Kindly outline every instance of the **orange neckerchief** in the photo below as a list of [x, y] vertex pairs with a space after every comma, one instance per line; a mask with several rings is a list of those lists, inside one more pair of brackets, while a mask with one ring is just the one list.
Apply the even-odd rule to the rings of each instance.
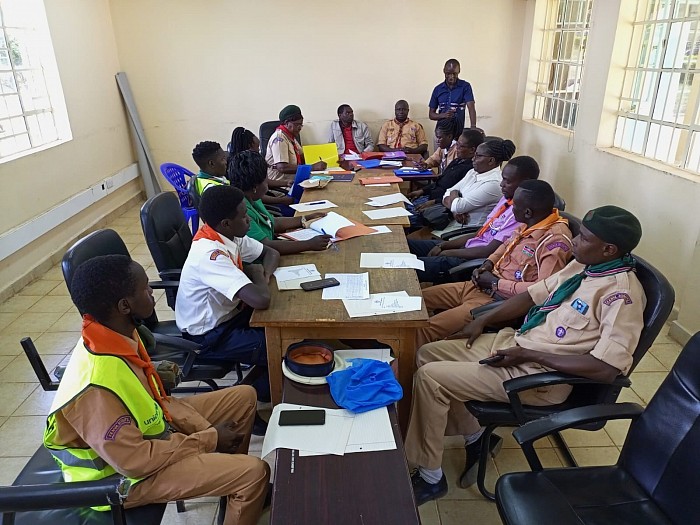
[[515, 248], [523, 238], [527, 237], [531, 233], [536, 230], [547, 230], [556, 223], [568, 224], [568, 220], [560, 216], [558, 209], [553, 209], [553, 212], [546, 218], [534, 225], [519, 232], [513, 240], [508, 245], [504, 253], [494, 266], [494, 271], [498, 271], [501, 263]]
[[166, 397], [162, 395], [165, 390], [161, 381], [140, 338], [137, 335], [137, 354], [134, 354], [133, 349], [121, 335], [99, 323], [90, 314], [85, 314], [83, 318], [82, 331], [83, 340], [88, 349], [95, 354], [111, 355], [123, 358], [130, 363], [143, 370], [154, 399], [160, 406], [166, 420], [171, 423], [172, 419], [165, 405]]
[[276, 129], [281, 131], [292, 143], [295, 153], [296, 161], [297, 165], [301, 165], [305, 164], [305, 161], [303, 151], [298, 148], [295, 136], [281, 123]]
[[477, 233], [475, 237], [478, 237], [488, 230], [495, 220], [503, 214], [512, 204], [513, 199], [508, 200], [496, 210], [496, 213], [489, 218], [489, 219], [481, 228]]
[[[199, 228], [193, 239], [193, 242], [202, 239], [206, 239], [219, 242], [224, 245], [226, 244], [220, 234], [208, 225], [205, 223], [203, 227]], [[230, 258], [236, 267], [242, 270], [243, 266], [239, 251], [238, 257], [234, 261], [233, 255], [228, 250], [224, 252], [220, 250], [215, 250], [210, 257], [214, 261], [218, 255], [223, 255]]]

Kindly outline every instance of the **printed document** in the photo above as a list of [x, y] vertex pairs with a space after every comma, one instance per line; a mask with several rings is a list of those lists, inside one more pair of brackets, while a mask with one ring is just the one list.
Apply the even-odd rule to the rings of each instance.
[[323, 289], [322, 300], [341, 299], [367, 299], [370, 297], [369, 288], [369, 274], [367, 272], [357, 274], [327, 273], [324, 278], [336, 278], [341, 285]]
[[363, 211], [361, 212], [373, 220], [390, 218], [395, 217], [410, 216], [413, 214], [404, 208], [394, 207], [396, 208], [390, 208], [378, 210]]

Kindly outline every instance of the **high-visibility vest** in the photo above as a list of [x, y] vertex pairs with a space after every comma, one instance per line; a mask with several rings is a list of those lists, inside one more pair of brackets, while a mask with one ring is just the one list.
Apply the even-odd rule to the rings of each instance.
[[201, 196], [208, 187], [214, 185], [230, 185], [229, 181], [226, 179], [213, 176], [200, 172], [196, 177], [195, 181], [197, 194], [201, 197]]
[[[74, 400], [90, 386], [101, 388], [110, 391], [118, 397], [128, 410], [131, 421], [125, 421], [124, 424], [135, 422], [146, 439], [157, 439], [165, 437], [169, 432], [169, 426], [165, 420], [160, 405], [156, 402], [124, 359], [117, 356], [92, 353], [86, 346], [81, 338], [75, 348], [68, 366], [62, 378], [51, 408], [44, 434], [44, 443], [62, 470], [65, 482], [99, 480], [115, 474], [116, 470], [102, 459], [94, 450], [88, 447], [84, 448], [68, 447], [57, 443], [56, 413]], [[132, 485], [144, 478], [128, 478]]]

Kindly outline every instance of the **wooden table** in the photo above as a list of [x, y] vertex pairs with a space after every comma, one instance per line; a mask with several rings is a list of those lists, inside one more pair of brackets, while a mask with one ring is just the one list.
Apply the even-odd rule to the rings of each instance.
[[[289, 345], [307, 339], [375, 339], [391, 347], [398, 362], [399, 380], [405, 394], [399, 405], [399, 420], [403, 429], [407, 427], [412, 395], [412, 379], [415, 368], [415, 329], [427, 325], [428, 316], [424, 303], [420, 311], [368, 317], [350, 318], [341, 300], [321, 300], [322, 290], [307, 292], [301, 290], [279, 291], [275, 283], [271, 283], [271, 303], [268, 309], [254, 311], [250, 322], [251, 326], [265, 327], [272, 403], [278, 404], [282, 397], [282, 378], [281, 362]], [[359, 269], [360, 253], [366, 252], [409, 253], [402, 227], [390, 226], [391, 233], [358, 237], [337, 243], [338, 251], [331, 250], [283, 256], [280, 266], [314, 263], [321, 274], [369, 272], [370, 293], [378, 293], [404, 290], [411, 296], [418, 296], [422, 293], [414, 270]]]
[[[348, 525], [421, 524], [416, 506], [395, 410], [390, 405], [389, 414], [397, 446], [395, 450], [347, 454], [343, 456], [326, 455], [300, 457], [297, 450], [277, 449], [270, 523], [274, 525], [296, 525], [321, 524]], [[294, 383], [285, 378], [284, 389], [284, 402], [329, 408], [337, 408], [330, 395], [328, 386], [307, 386]]]

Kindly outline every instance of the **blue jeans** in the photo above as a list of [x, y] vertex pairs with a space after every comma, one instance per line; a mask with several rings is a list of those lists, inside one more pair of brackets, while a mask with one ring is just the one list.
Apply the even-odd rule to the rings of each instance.
[[420, 212], [416, 212], [415, 208], [423, 204], [429, 200], [429, 196], [423, 195], [413, 200], [410, 204], [406, 203], [405, 206], [407, 210], [414, 214], [409, 216], [410, 226], [409, 231], [414, 231], [423, 227], [424, 226]]
[[427, 256], [431, 249], [444, 241], [428, 240], [421, 240], [407, 239], [410, 253], [415, 254], [420, 260], [424, 262], [425, 267], [425, 271], [416, 270], [420, 282], [437, 282], [441, 280], [444, 275], [448, 273], [450, 269], [464, 263], [465, 259], [440, 255], [436, 256]]

